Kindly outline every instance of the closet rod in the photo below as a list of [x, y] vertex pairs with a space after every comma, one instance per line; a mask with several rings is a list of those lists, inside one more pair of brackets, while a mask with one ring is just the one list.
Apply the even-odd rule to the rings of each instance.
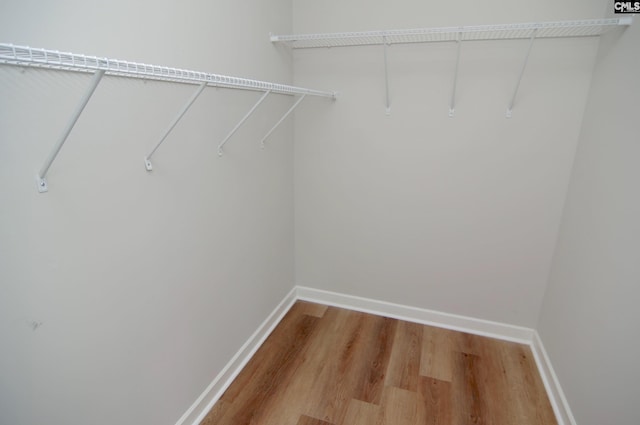
[[263, 92], [269, 90], [273, 93], [288, 95], [306, 95], [326, 97], [335, 99], [335, 93], [249, 79], [167, 67], [98, 57], [16, 45], [0, 43], [0, 64], [38, 67], [59, 70], [87, 72], [105, 71], [106, 75], [193, 84], [200, 84], [205, 83], [210, 86], [234, 89], [254, 90]]
[[538, 29], [536, 38], [554, 38], [596, 36], [620, 26], [630, 26], [634, 18], [626, 16], [621, 18], [526, 23], [426, 28], [391, 30], [352, 32], [305, 34], [283, 35], [271, 35], [271, 41], [275, 43], [284, 43], [293, 48], [306, 48], [339, 47], [369, 45], [418, 43], [457, 41], [459, 32], [461, 41], [514, 39], [529, 39], [532, 30]]

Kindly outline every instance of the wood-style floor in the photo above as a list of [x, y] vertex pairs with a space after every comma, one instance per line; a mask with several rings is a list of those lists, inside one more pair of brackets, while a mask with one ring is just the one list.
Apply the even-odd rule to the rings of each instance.
[[557, 425], [556, 421], [530, 350], [527, 346], [353, 311], [304, 302], [297, 302], [205, 418], [201, 425], [411, 425], [419, 424], [456, 425], [486, 424], [499, 425]]

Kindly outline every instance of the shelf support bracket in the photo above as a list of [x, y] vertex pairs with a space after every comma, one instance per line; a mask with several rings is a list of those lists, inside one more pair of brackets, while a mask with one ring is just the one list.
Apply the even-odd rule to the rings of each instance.
[[388, 62], [387, 47], [388, 49], [387, 37], [383, 35], [383, 43], [384, 61], [385, 83], [385, 97], [386, 107], [385, 111], [386, 115], [390, 115], [391, 113], [390, 103], [389, 84]]
[[449, 110], [449, 117], [453, 117], [455, 110], [455, 99], [457, 83], [461, 48], [461, 37], [462, 33], [459, 32], [456, 40], [457, 44], [456, 63], [454, 71], [454, 76], [452, 92], [450, 101]]
[[528, 61], [532, 48], [538, 29], [534, 28], [528, 46], [526, 56], [519, 75], [515, 88], [506, 113], [506, 118], [512, 118], [512, 111], [519, 88], [522, 79], [526, 68], [528, 63]]
[[244, 123], [255, 111], [258, 107], [268, 96], [271, 92], [271, 90], [267, 90], [261, 97], [254, 105], [249, 111], [237, 124], [228, 134], [223, 141], [219, 144], [218, 149], [218, 155], [222, 157], [223, 151], [223, 147], [227, 142], [233, 135]]
[[105, 73], [105, 70], [97, 70], [94, 74], [89, 87], [85, 93], [64, 130], [57, 142], [54, 148], [50, 153], [49, 156], [36, 177], [38, 192], [43, 193], [49, 191], [46, 179], [46, 174], [62, 148], [76, 123], [93, 94]]
[[260, 142], [261, 148], [265, 148], [265, 142], [269, 137], [279, 126], [295, 109], [304, 99], [306, 96], [306, 94], [303, 94], [289, 109], [281, 118], [269, 131], [262, 139]]
[[202, 92], [205, 88], [209, 82], [202, 82], [182, 109], [174, 119], [170, 126], [169, 126], [160, 140], [151, 152], [144, 158], [145, 165], [146, 171], [152, 171], [153, 167], [151, 161], [150, 162], [152, 156], [169, 135], [173, 129], [186, 113]]

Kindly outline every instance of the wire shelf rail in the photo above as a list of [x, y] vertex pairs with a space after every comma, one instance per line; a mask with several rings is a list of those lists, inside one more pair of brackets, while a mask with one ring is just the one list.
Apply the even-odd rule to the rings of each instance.
[[215, 74], [148, 64], [57, 51], [31, 47], [0, 43], [0, 64], [29, 66], [61, 70], [85, 72], [95, 72], [102, 69], [107, 75], [194, 84], [198, 85], [206, 82], [208, 86], [259, 91], [270, 91], [274, 93], [288, 95], [306, 95], [334, 98], [335, 92], [322, 91], [262, 81]]
[[371, 45], [442, 42], [520, 39], [526, 39], [530, 38], [532, 31], [536, 30], [536, 38], [553, 38], [598, 36], [620, 26], [628, 26], [633, 22], [630, 16], [620, 18], [547, 22], [535, 23], [527, 23], [427, 28], [355, 32], [324, 33], [287, 35], [271, 35], [271, 41], [275, 43], [283, 43], [294, 49], [332, 47], [339, 47]]

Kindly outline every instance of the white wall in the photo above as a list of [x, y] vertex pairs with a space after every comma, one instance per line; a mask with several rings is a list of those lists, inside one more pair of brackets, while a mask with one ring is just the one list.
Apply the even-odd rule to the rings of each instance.
[[640, 145], [637, 124], [640, 107], [640, 89], [636, 81], [640, 71], [640, 28], [637, 21], [623, 34], [603, 37], [591, 86], [553, 265], [541, 312], [538, 329], [579, 425], [615, 424], [628, 425], [640, 423], [637, 384], [640, 380], [638, 326], [640, 315], [638, 304], [640, 297], [640, 221], [640, 198], [638, 194]]
[[[525, 54], [528, 41], [476, 42], [462, 45], [455, 118], [447, 117], [455, 60], [454, 43], [390, 46], [389, 51], [391, 116], [385, 116], [383, 51], [381, 46], [303, 50], [294, 51], [294, 75], [297, 84], [326, 87], [342, 92], [333, 109], [309, 104], [296, 114], [295, 135], [296, 282], [302, 285], [531, 327], [535, 327], [549, 269], [597, 47], [597, 39], [537, 40], [518, 94], [512, 119], [504, 118]], [[322, 1], [294, 0], [294, 30], [299, 33], [488, 24], [602, 17], [603, 1], [508, 1], [439, 3], [418, 1]]]
[[[216, 146], [256, 100], [260, 93], [207, 89], [154, 157], [154, 171], [147, 174], [142, 161], [196, 86], [104, 78], [50, 171], [48, 193], [38, 194], [34, 178], [87, 85], [89, 76], [0, 66], [0, 423], [13, 425], [50, 424], [174, 424], [293, 285], [293, 180], [292, 123], [287, 121], [272, 137], [262, 152], [257, 141], [292, 103], [292, 98], [273, 95], [227, 145], [224, 158], [217, 157]], [[287, 83], [291, 83], [291, 60], [269, 42], [268, 33], [291, 31], [290, 1], [192, 0], [173, 2], [115, 0], [110, 2], [5, 0], [0, 5], [0, 41]], [[34, 331], [31, 322], [42, 323]]]

